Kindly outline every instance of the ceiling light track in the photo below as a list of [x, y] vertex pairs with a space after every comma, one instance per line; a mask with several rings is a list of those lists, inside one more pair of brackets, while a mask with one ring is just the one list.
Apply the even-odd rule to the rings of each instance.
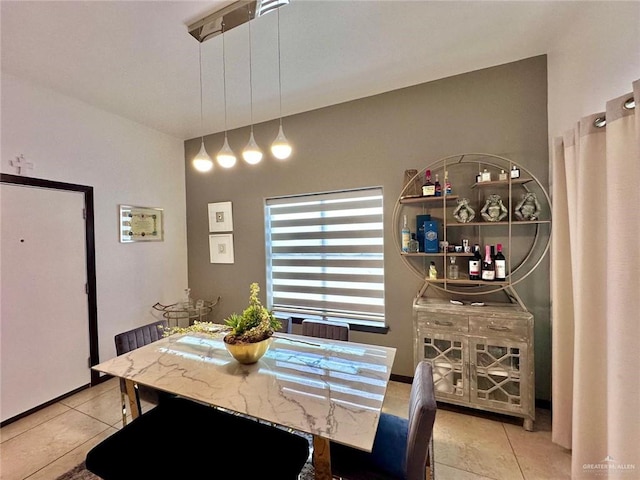
[[[223, 29], [226, 32], [251, 20], [276, 10], [281, 6], [289, 4], [289, 0], [239, 0], [189, 25], [188, 26], [188, 33], [201, 43], [223, 33]], [[251, 12], [247, 17], [247, 8]]]

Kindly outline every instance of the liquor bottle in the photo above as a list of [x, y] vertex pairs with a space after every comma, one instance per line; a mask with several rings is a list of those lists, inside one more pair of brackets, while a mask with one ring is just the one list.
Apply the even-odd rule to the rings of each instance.
[[511, 179], [515, 179], [520, 178], [520, 170], [514, 165], [513, 164], [512, 169], [510, 172], [510, 177]]
[[485, 168], [481, 174], [481, 181], [483, 182], [487, 182], [491, 181], [491, 173]]
[[503, 170], [502, 169], [499, 175], [499, 180], [502, 181], [506, 181], [507, 179], [507, 173]]
[[430, 197], [435, 196], [435, 185], [432, 181], [431, 176], [431, 172], [428, 168], [425, 173], [425, 182], [423, 183], [422, 190], [422, 195], [426, 197]]
[[495, 280], [495, 265], [491, 257], [491, 250], [489, 245], [485, 245], [485, 255], [484, 259], [482, 263], [482, 281], [491, 281]]
[[506, 281], [506, 259], [502, 252], [502, 244], [498, 243], [497, 246], [497, 252], [495, 256], [495, 281]]
[[480, 247], [477, 243], [474, 247], [474, 255], [470, 258], [468, 262], [469, 278], [471, 280], [481, 280], [481, 270], [482, 258], [480, 252]]
[[436, 278], [437, 280], [437, 271], [434, 260], [430, 262], [429, 273], [429, 279], [435, 280]]
[[448, 175], [448, 171], [445, 171], [445, 177], [444, 181], [445, 189], [445, 195], [451, 195], [452, 193], [452, 186], [449, 180]]
[[459, 268], [457, 264], [456, 263], [456, 257], [451, 256], [453, 257], [450, 257], [450, 263], [448, 266], [447, 273], [447, 277], [450, 279], [455, 280], [459, 278]]
[[439, 197], [442, 196], [442, 187], [439, 181], [439, 176], [437, 173], [435, 176], [435, 185], [434, 183], [435, 191], [435, 196]]
[[418, 253], [419, 249], [419, 243], [417, 239], [416, 240], [416, 235], [415, 233], [411, 233], [411, 238], [409, 242], [409, 253]]
[[476, 177], [476, 183], [481, 183], [482, 181], [482, 173], [480, 170], [478, 174]]
[[401, 249], [403, 253], [409, 253], [409, 245], [411, 238], [410, 231], [408, 226], [407, 217], [405, 214], [403, 217], [403, 226], [401, 230]]

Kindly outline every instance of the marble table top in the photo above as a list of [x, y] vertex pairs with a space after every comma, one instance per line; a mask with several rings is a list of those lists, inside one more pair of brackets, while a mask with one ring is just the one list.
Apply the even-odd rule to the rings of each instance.
[[99, 371], [212, 405], [228, 409], [367, 451], [371, 451], [396, 351], [394, 348], [281, 333], [276, 334], [268, 351], [255, 365], [243, 365], [235, 361], [224, 347], [222, 338], [190, 333], [173, 335], [104, 362], [92, 368]]

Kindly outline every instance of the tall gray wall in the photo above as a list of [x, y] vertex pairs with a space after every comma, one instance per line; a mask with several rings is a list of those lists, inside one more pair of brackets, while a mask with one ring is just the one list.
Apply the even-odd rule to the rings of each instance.
[[[257, 166], [244, 165], [240, 154], [249, 137], [248, 127], [228, 132], [229, 141], [239, 160], [233, 169], [225, 170], [216, 165], [213, 171], [205, 174], [196, 172], [189, 163], [199, 149], [200, 138], [185, 141], [188, 256], [189, 285], [195, 298], [223, 298], [214, 311], [214, 321], [221, 321], [231, 313], [241, 311], [248, 301], [250, 283], [257, 281], [265, 288], [265, 271], [264, 199], [270, 197], [382, 185], [384, 192], [385, 237], [385, 289], [387, 334], [352, 332], [352, 341], [397, 347], [397, 352], [392, 374], [409, 376], [413, 374], [412, 300], [422, 284], [402, 261], [395, 248], [393, 236], [399, 234], [391, 223], [393, 209], [403, 185], [404, 170], [413, 168], [420, 170], [440, 158], [462, 152], [485, 152], [508, 157], [528, 170], [548, 187], [547, 82], [546, 55], [468, 73], [288, 117], [283, 120], [286, 135], [295, 148], [292, 157], [285, 161], [274, 160], [268, 153], [268, 148], [277, 132], [277, 120], [254, 126], [255, 139], [265, 152], [264, 160]], [[536, 399], [550, 399], [550, 324], [549, 263], [547, 257], [536, 270], [515, 288], [535, 317]], [[233, 205], [235, 264], [211, 264], [209, 260], [207, 203], [231, 201]], [[223, 134], [205, 136], [207, 150], [213, 158], [222, 145]]]

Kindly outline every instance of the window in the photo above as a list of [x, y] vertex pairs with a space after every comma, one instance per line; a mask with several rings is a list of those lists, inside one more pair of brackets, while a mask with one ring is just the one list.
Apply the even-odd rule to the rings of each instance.
[[382, 187], [268, 199], [266, 205], [267, 304], [270, 309], [306, 318], [347, 319], [350, 323], [374, 326], [384, 326], [384, 281], [383, 204]]

